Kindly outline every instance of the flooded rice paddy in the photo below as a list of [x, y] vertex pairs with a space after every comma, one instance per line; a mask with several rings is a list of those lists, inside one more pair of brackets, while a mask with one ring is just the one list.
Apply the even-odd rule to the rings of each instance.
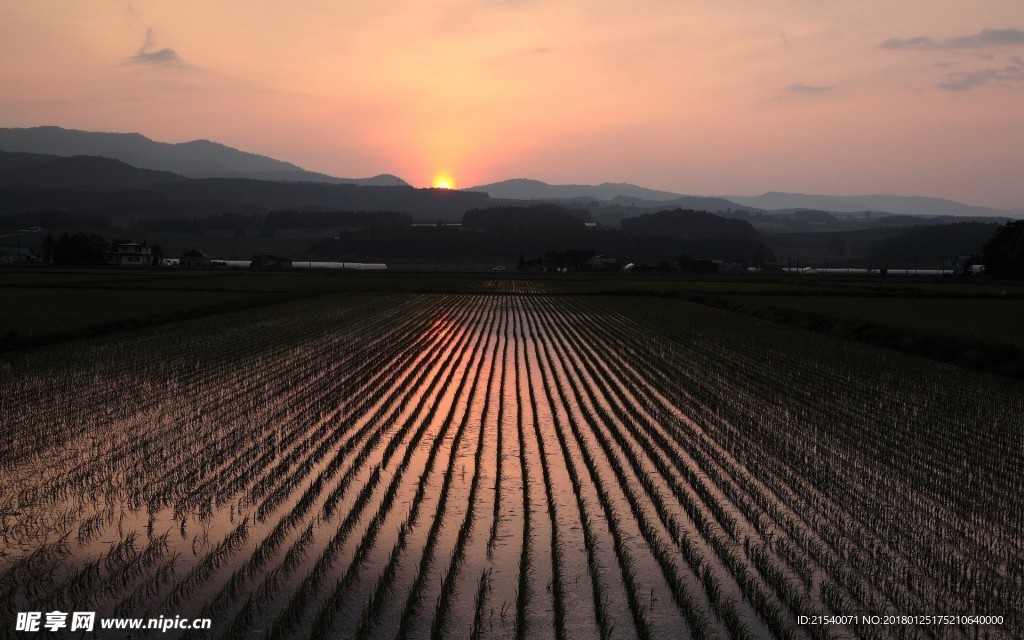
[[[529, 291], [460, 295], [347, 295], [168, 325], [140, 332], [6, 356], [1, 366], [0, 619], [10, 634], [18, 611], [95, 611], [101, 616], [210, 618], [213, 627], [192, 637], [236, 638], [1014, 638], [1024, 633], [1024, 517], [1021, 474], [1024, 397], [1013, 383], [672, 301], [561, 296]], [[860, 615], [1003, 615], [1002, 624], [872, 624]], [[800, 616], [856, 616], [842, 624], [802, 624]]]

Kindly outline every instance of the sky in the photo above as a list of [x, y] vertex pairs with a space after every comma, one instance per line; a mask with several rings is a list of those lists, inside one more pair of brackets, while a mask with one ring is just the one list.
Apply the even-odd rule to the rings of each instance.
[[54, 126], [97, 131], [137, 132], [164, 143], [208, 139], [345, 178], [394, 173], [415, 186], [429, 186], [444, 174], [460, 188], [512, 178], [532, 178], [551, 183], [627, 182], [686, 194], [749, 195], [778, 191], [841, 195], [886, 194], [935, 196], [1000, 208], [1024, 208], [1024, 1], [1018, 0], [383, 0], [376, 2], [229, 0], [133, 1], [35, 0], [0, 4], [0, 127]]

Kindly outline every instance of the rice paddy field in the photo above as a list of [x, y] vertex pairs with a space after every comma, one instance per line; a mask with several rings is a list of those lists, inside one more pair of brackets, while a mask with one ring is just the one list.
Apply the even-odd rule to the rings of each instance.
[[[94, 611], [98, 617], [210, 619], [208, 630], [134, 631], [133, 637], [254, 638], [681, 638], [1024, 638], [1024, 388], [1020, 382], [664, 296], [592, 294], [546, 280], [478, 277], [429, 292], [381, 278], [352, 287], [309, 285], [305, 297], [0, 353], [0, 637], [47, 636], [16, 629], [18, 613]], [[68, 632], [55, 637], [127, 637], [126, 631]], [[263, 282], [238, 288], [262, 293], [276, 288]]]
[[926, 332], [933, 335], [957, 339], [966, 338], [1024, 347], [1024, 332], [1019, 324], [1006, 322], [1006, 318], [1014, 317], [1024, 319], [1024, 298], [907, 298], [896, 296], [842, 296], [731, 295], [723, 298], [732, 301], [815, 314], [838, 316], [858, 321], [881, 324], [903, 329]]

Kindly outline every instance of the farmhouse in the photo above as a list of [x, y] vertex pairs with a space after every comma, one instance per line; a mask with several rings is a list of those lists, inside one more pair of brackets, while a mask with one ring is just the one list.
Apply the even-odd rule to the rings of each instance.
[[33, 261], [33, 257], [31, 251], [28, 247], [0, 247], [0, 264], [13, 264]]
[[153, 263], [152, 248], [145, 244], [131, 243], [120, 243], [112, 246], [109, 252], [106, 253], [106, 260], [107, 264], [122, 266], [151, 266]]
[[198, 249], [189, 249], [181, 254], [179, 261], [179, 266], [186, 268], [208, 268], [212, 266], [211, 259], [207, 253]]

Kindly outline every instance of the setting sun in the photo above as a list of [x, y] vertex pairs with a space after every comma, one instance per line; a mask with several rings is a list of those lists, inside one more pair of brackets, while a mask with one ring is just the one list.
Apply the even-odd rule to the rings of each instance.
[[432, 182], [433, 188], [446, 189], [455, 189], [455, 181], [453, 177], [445, 173], [439, 173], [434, 178]]

